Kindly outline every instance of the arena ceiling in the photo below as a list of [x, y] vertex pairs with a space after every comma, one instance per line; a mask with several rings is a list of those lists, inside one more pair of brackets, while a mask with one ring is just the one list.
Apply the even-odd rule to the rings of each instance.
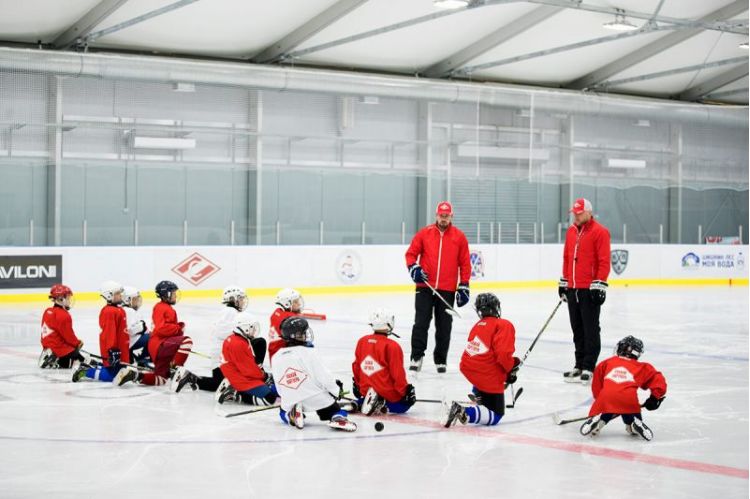
[[0, 45], [51, 48], [61, 50], [123, 52], [241, 60], [248, 63], [329, 68], [433, 78], [499, 82], [604, 93], [613, 93], [728, 104], [748, 104], [748, 0], [453, 0], [459, 8], [447, 9], [437, 5], [438, 0], [26, 0], [0, 0]]

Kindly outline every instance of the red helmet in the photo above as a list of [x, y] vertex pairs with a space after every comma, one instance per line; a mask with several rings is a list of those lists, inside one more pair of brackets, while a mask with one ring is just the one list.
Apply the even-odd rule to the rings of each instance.
[[50, 291], [49, 296], [52, 299], [62, 298], [69, 295], [73, 295], [72, 291], [69, 287], [62, 284], [56, 284], [51, 287]]

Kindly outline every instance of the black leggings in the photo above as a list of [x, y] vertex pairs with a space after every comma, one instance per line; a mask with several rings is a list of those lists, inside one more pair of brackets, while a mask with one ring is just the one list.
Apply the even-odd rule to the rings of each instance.
[[504, 393], [491, 393], [483, 392], [475, 388], [474, 387], [473, 392], [477, 398], [477, 403], [500, 415], [504, 415], [505, 403]]
[[601, 419], [606, 423], [607, 423], [614, 419], [618, 417], [622, 417], [623, 423], [629, 425], [633, 423], [634, 419], [642, 420], [642, 417], [640, 413], [625, 414], [601, 413]]
[[77, 349], [62, 357], [58, 357], [56, 361], [58, 368], [71, 368], [73, 363], [76, 361], [84, 363], [85, 359]]

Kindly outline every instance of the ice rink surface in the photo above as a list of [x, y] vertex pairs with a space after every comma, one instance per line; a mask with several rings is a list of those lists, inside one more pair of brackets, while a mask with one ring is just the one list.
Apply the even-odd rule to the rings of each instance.
[[[354, 433], [335, 432], [310, 416], [303, 431], [281, 425], [276, 410], [227, 419], [221, 415], [247, 408], [233, 403], [216, 408], [212, 393], [186, 390], [174, 395], [165, 387], [115, 386], [94, 382], [70, 383], [70, 370], [38, 370], [38, 324], [43, 306], [0, 305], [0, 497], [287, 497], [435, 497], [748, 498], [748, 291], [747, 287], [653, 288], [612, 288], [602, 311], [602, 359], [610, 356], [617, 340], [630, 333], [645, 341], [644, 359], [665, 373], [669, 386], [667, 399], [658, 411], [643, 413], [655, 436], [651, 443], [627, 435], [620, 420], [612, 421], [596, 439], [581, 437], [577, 424], [555, 426], [551, 414], [559, 410], [566, 419], [585, 415], [591, 400], [589, 387], [563, 383], [561, 372], [572, 367], [573, 349], [566, 309], [562, 306], [523, 367], [517, 384], [525, 393], [497, 427], [459, 426], [445, 430], [437, 424], [440, 405], [420, 402], [406, 415], [371, 418], [352, 416], [360, 428]], [[328, 321], [313, 321], [316, 348], [330, 371], [350, 385], [354, 344], [368, 330], [367, 317], [375, 306], [387, 306], [396, 313], [396, 331], [408, 359], [414, 297], [405, 293], [340, 296], [306, 296], [307, 306], [328, 315]], [[423, 370], [414, 381], [418, 398], [465, 400], [470, 387], [458, 371], [458, 361], [475, 315], [468, 306], [454, 323], [448, 374], [437, 375], [428, 350]], [[556, 290], [500, 292], [504, 317], [516, 324], [518, 357], [524, 353], [556, 303]], [[179, 318], [187, 323], [197, 351], [209, 352], [209, 331], [222, 306], [211, 302], [184, 300], [177, 305]], [[76, 332], [94, 352], [98, 350], [97, 303], [78, 304], [72, 311]], [[267, 326], [273, 299], [251, 297], [249, 309]], [[186, 365], [197, 373], [208, 373], [209, 361], [193, 355]], [[386, 424], [380, 434], [372, 427], [378, 419]]]

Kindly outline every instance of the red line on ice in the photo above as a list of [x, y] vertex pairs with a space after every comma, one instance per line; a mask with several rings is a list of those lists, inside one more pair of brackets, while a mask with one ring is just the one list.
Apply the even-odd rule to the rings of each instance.
[[[588, 454], [608, 458], [687, 470], [692, 471], [748, 479], [750, 470], [734, 467], [646, 454], [601, 447], [588, 444], [574, 443], [524, 435], [517, 435], [506, 433], [501, 430], [468, 426], [458, 426], [445, 431], [458, 432], [476, 436], [501, 438], [515, 443], [559, 450], [573, 453]], [[383, 419], [418, 426], [436, 428], [442, 427], [438, 422], [417, 418], [398, 416], [387, 416]]]

